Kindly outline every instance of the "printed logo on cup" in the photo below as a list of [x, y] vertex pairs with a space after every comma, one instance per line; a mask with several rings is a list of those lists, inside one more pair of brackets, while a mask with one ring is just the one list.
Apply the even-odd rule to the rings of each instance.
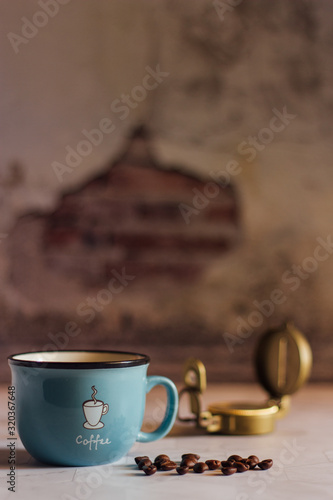
[[[109, 405], [105, 403], [101, 400], [97, 400], [96, 397], [97, 391], [94, 384], [91, 388], [93, 392], [90, 400], [86, 400], [82, 405], [83, 412], [86, 419], [82, 426], [87, 429], [99, 429], [104, 427], [104, 424], [101, 420], [102, 416], [108, 413], [109, 409]], [[82, 435], [77, 436], [76, 441], [77, 444], [81, 444], [85, 446], [88, 446], [90, 451], [98, 449], [98, 445], [111, 444], [111, 442], [108, 438], [102, 439], [98, 433], [96, 437], [92, 433], [89, 439], [84, 439]]]
[[102, 416], [108, 413], [109, 409], [109, 405], [100, 400], [96, 400], [96, 395], [98, 391], [96, 389], [94, 385], [90, 388], [93, 390], [93, 393], [90, 400], [86, 400], [82, 405], [84, 415], [87, 420], [83, 423], [83, 427], [87, 429], [99, 429], [105, 426], [101, 420]]

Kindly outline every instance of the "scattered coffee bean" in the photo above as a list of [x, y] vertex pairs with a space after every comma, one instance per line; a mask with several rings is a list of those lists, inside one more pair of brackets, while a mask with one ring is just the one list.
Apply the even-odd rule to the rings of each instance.
[[159, 455], [155, 458], [154, 463], [155, 465], [159, 463], [160, 462], [167, 460], [169, 461], [170, 459], [168, 455], [164, 454], [161, 454]]
[[149, 459], [149, 457], [147, 456], [137, 456], [139, 457], [135, 457], [135, 459], [134, 459], [137, 465], [141, 460], [145, 459]]
[[235, 461], [223, 460], [225, 461], [221, 461], [222, 468], [223, 467], [232, 467]]
[[235, 467], [222, 467], [222, 474], [225, 475], [231, 475], [237, 472], [237, 468]]
[[142, 467], [142, 469], [147, 476], [152, 475], [156, 473], [157, 469], [157, 467], [155, 465], [151, 464], [152, 465], [147, 465]]
[[165, 464], [169, 463], [170, 460], [164, 459], [165, 460], [160, 460], [162, 461], [158, 462], [155, 464], [158, 470], [162, 470], [162, 466]]
[[187, 454], [183, 454], [181, 458], [183, 459], [186, 458], [194, 458], [197, 462], [200, 458], [200, 455], [192, 453], [185, 453]]
[[241, 462], [247, 465], [248, 465], [249, 469], [253, 470], [255, 468], [256, 464], [257, 463], [254, 463], [250, 460], [252, 459], [243, 459], [245, 460]]
[[168, 460], [170, 461], [164, 461], [160, 463], [159, 470], [164, 471], [168, 471], [173, 470], [177, 468], [177, 464], [175, 462]]
[[251, 470], [255, 469], [256, 465], [259, 463], [259, 459], [258, 457], [254, 455], [250, 455], [247, 460], [248, 465], [249, 465]]
[[252, 464], [252, 461], [251, 460], [247, 458], [243, 458], [240, 462], [244, 464], [249, 466], [249, 469]]
[[208, 465], [204, 462], [198, 462], [194, 465], [193, 470], [196, 473], [202, 473], [207, 470], [208, 470]]
[[239, 461], [240, 462], [235, 462], [233, 463], [233, 467], [237, 468], [237, 472], [242, 473], [240, 472], [244, 472], [248, 470], [249, 470], [249, 465], [246, 464]]
[[152, 465], [152, 463], [150, 459], [148, 458], [144, 458], [140, 460], [138, 464], [138, 468], [141, 470], [142, 470], [144, 466], [148, 466]]
[[238, 455], [232, 455], [226, 460], [230, 461], [234, 461], [237, 462], [241, 461], [243, 457], [242, 457]]
[[218, 460], [208, 460], [205, 462], [210, 470], [216, 470], [221, 467], [221, 462]]
[[176, 470], [179, 475], [183, 475], [189, 472], [189, 467], [184, 466], [180, 466], [176, 468]]
[[265, 459], [257, 464], [262, 470], [266, 470], [271, 468], [273, 464], [273, 460], [271, 459]]
[[163, 463], [171, 461], [168, 455], [164, 454], [161, 454], [157, 456], [154, 461], [154, 465], [156, 466], [158, 470], [160, 470]]
[[180, 464], [181, 467], [186, 466], [184, 467], [188, 467], [192, 469], [193, 467], [197, 462], [198, 461], [194, 458], [186, 457], [188, 458], [183, 458]]

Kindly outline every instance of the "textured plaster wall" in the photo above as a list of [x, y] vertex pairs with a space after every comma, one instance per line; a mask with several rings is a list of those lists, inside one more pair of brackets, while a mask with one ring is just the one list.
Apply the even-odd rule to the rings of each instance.
[[[332, 30], [333, 5], [328, 0], [288, 1], [243, 0], [239, 5], [223, 11], [220, 3], [203, 0], [85, 1], [71, 0], [58, 5], [59, 11], [23, 43], [8, 33], [23, 36], [25, 19], [32, 20], [41, 7], [36, 1], [1, 2], [0, 11], [2, 39], [0, 48], [1, 72], [0, 232], [2, 236], [0, 250], [1, 304], [7, 314], [37, 314], [39, 306], [14, 287], [10, 274], [10, 237], [18, 216], [37, 211], [47, 212], [56, 208], [61, 195], [69, 189], [75, 189], [102, 172], [125, 150], [128, 139], [135, 128], [143, 125], [149, 133], [152, 157], [164, 168], [176, 167], [208, 180], [211, 172], [225, 170], [232, 159], [239, 167], [232, 179], [239, 195], [242, 216], [243, 240], [236, 250], [213, 261], [199, 286], [190, 288], [183, 299], [169, 297], [168, 310], [175, 309], [186, 318], [195, 314], [209, 332], [217, 332], [213, 340], [225, 347], [225, 331], [237, 336], [241, 316], [245, 322], [256, 308], [253, 302], [267, 300], [274, 289], [280, 288], [286, 300], [275, 307], [242, 343], [237, 343], [228, 360], [237, 363], [237, 348], [246, 355], [255, 338], [265, 327], [291, 316], [309, 336], [320, 362], [316, 364], [316, 378], [331, 379], [332, 340], [333, 255], [319, 263], [316, 270], [299, 279], [299, 286], [294, 291], [282, 276], [313, 254], [320, 238], [326, 240], [332, 233], [332, 136], [331, 129], [333, 102]], [[115, 129], [103, 135], [103, 141], [74, 168], [68, 168], [59, 181], [52, 166], [56, 161], [65, 165], [66, 147], [75, 148], [84, 137], [81, 131], [94, 129], [106, 118], [112, 121]], [[144, 99], [132, 100], [153, 70], [158, 84]], [[126, 95], [133, 95], [126, 112], [118, 109]], [[51, 292], [48, 298], [50, 308], [54, 302]], [[164, 322], [162, 309], [158, 325]], [[272, 122], [281, 113], [285, 118]]]

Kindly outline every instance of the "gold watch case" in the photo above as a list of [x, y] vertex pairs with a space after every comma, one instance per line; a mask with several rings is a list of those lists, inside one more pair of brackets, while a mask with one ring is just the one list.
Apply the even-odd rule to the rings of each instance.
[[184, 365], [184, 376], [185, 386], [179, 393], [180, 400], [187, 393], [190, 399], [190, 408], [193, 416], [189, 418], [183, 418], [178, 414], [178, 419], [183, 422], [195, 422], [198, 427], [205, 428], [207, 432], [234, 435], [252, 435], [268, 433], [274, 431], [276, 419], [284, 417], [289, 409], [291, 400], [290, 395], [297, 391], [306, 381], [310, 374], [312, 366], [312, 353], [309, 343], [300, 331], [292, 324], [288, 323], [281, 328], [267, 331], [260, 339], [257, 346], [255, 358], [255, 364], [258, 380], [268, 393], [268, 399], [263, 403], [238, 402], [240, 403], [219, 402], [210, 404], [206, 411], [202, 411], [201, 395], [206, 389], [206, 370], [204, 365], [199, 359], [189, 358]]

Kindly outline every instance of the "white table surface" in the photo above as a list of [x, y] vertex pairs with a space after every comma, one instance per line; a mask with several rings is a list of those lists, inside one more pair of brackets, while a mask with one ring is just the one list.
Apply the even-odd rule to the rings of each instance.
[[[117, 463], [99, 467], [56, 467], [40, 464], [29, 455], [18, 439], [17, 448], [16, 493], [8, 491], [6, 482], [9, 470], [7, 442], [7, 387], [0, 386], [1, 407], [0, 420], [0, 499], [28, 500], [33, 499], [82, 500], [90, 499], [107, 500], [159, 500], [216, 498], [238, 500], [271, 499], [312, 500], [333, 498], [333, 385], [311, 385], [300, 390], [292, 399], [292, 409], [284, 419], [277, 421], [276, 430], [270, 435], [233, 437], [206, 435], [203, 430], [199, 432], [188, 425], [176, 425], [168, 437], [153, 443], [135, 444], [127, 456]], [[246, 457], [255, 453], [260, 459], [271, 458], [275, 461], [273, 468], [267, 471], [253, 471], [228, 477], [215, 470], [202, 474], [190, 473], [181, 477], [175, 472], [158, 472], [152, 476], [147, 476], [135, 466], [134, 457], [138, 455], [147, 455], [152, 458], [161, 453], [166, 453], [174, 460], [179, 460], [181, 453], [194, 452], [200, 454], [203, 461], [211, 458], [223, 460], [234, 452]], [[256, 401], [262, 399], [263, 393], [257, 386], [211, 384], [204, 396], [204, 403], [231, 399]], [[149, 397], [146, 414], [146, 428], [161, 417], [164, 394], [157, 387]]]

